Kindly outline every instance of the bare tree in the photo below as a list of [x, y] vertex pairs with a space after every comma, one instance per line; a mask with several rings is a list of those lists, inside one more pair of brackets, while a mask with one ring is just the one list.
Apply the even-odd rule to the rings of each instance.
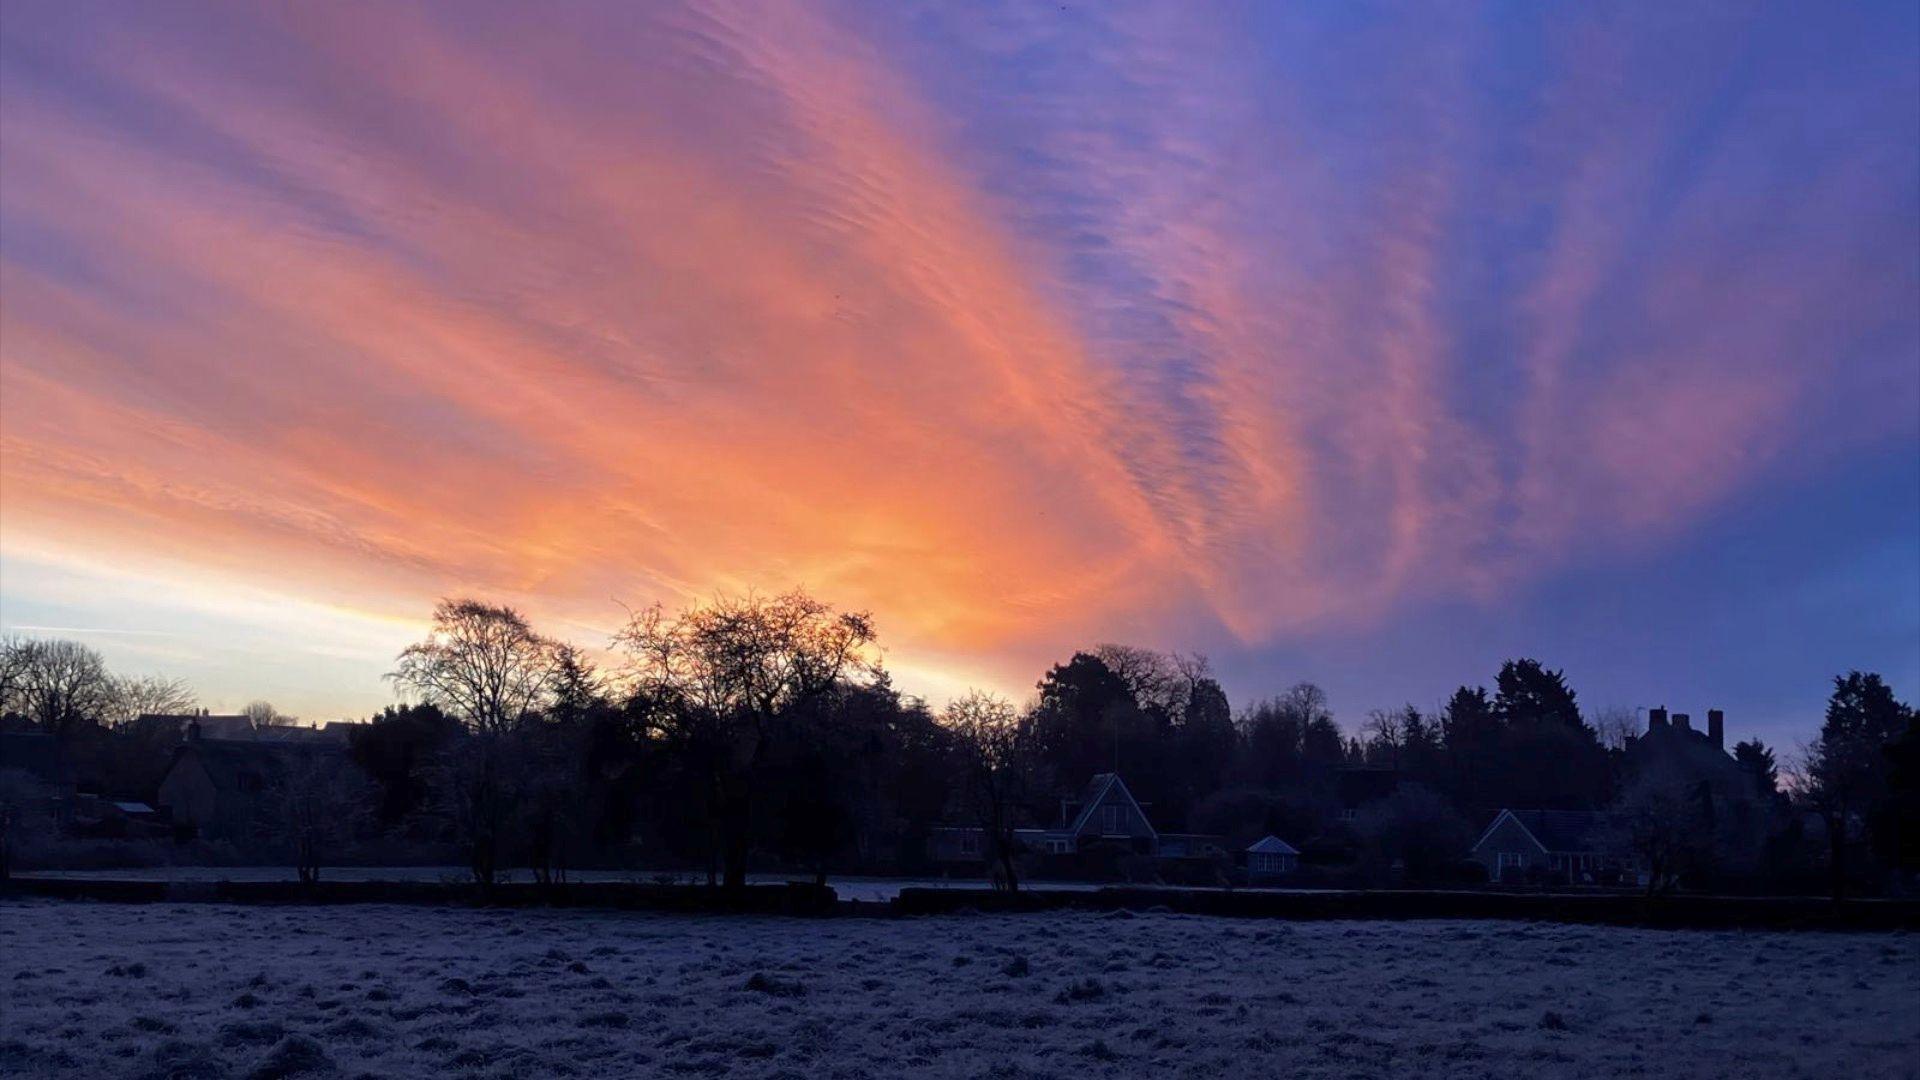
[[968, 800], [987, 839], [986, 854], [990, 864], [996, 864], [1009, 892], [1019, 890], [1016, 857], [1019, 853], [1017, 831], [1023, 806], [1033, 789], [1033, 755], [1013, 704], [993, 695], [975, 691], [949, 704], [941, 721], [954, 736], [965, 761]]
[[51, 831], [52, 816], [46, 811], [46, 787], [25, 769], [0, 768], [0, 883], [9, 879], [14, 859], [14, 845], [17, 838], [39, 829]]
[[0, 716], [25, 714], [28, 708], [25, 695], [26, 673], [28, 668], [30, 641], [17, 635], [0, 635]]
[[296, 726], [299, 718], [279, 712], [273, 704], [264, 700], [256, 700], [247, 704], [241, 711], [255, 730], [273, 727]]
[[798, 722], [823, 697], [845, 683], [875, 679], [881, 672], [871, 653], [877, 637], [867, 613], [838, 613], [799, 590], [775, 597], [718, 598], [669, 618], [658, 604], [634, 614], [614, 642], [629, 658], [629, 676], [636, 699], [648, 704], [656, 724], [685, 759], [709, 771], [711, 813], [721, 843], [725, 884], [730, 890], [744, 887], [750, 832], [753, 779], [761, 767], [770, 739]]
[[144, 715], [175, 715], [188, 713], [197, 709], [197, 697], [185, 680], [154, 675], [114, 679], [114, 704], [110, 721], [117, 728], [124, 727]]
[[572, 850], [586, 824], [586, 811], [581, 798], [583, 782], [575, 757], [572, 736], [576, 733], [562, 724], [526, 728], [515, 734], [513, 785], [519, 827], [528, 864], [537, 883], [546, 886], [565, 883]]
[[1403, 722], [1404, 710], [1375, 709], [1370, 711], [1362, 727], [1362, 737], [1370, 763], [1399, 767], [1401, 754], [1406, 742], [1406, 731]]
[[470, 870], [476, 883], [486, 888], [495, 884], [516, 818], [522, 763], [510, 749], [511, 732], [483, 732], [453, 740], [441, 749], [429, 771], [430, 810], [445, 820], [467, 851]]
[[1712, 849], [1710, 821], [1699, 787], [1674, 769], [1652, 768], [1631, 780], [1614, 805], [1607, 829], [1608, 846], [1625, 850], [1635, 856], [1647, 874], [1647, 891], [1650, 896], [1675, 889], [1685, 875], [1704, 869]]
[[557, 671], [554, 643], [534, 632], [525, 618], [513, 608], [466, 599], [442, 601], [436, 608], [429, 638], [404, 649], [389, 679], [482, 733], [503, 733], [540, 708], [553, 687]]
[[354, 824], [372, 803], [371, 786], [348, 759], [325, 752], [300, 751], [292, 754], [277, 783], [277, 805], [272, 807], [266, 825], [280, 832], [289, 845], [299, 879], [304, 885], [318, 882], [322, 863], [351, 833]]
[[1381, 882], [1389, 881], [1397, 864], [1402, 884], [1420, 884], [1435, 881], [1454, 862], [1465, 857], [1473, 836], [1470, 826], [1438, 793], [1420, 784], [1406, 784], [1384, 799], [1378, 800], [1359, 811], [1354, 827], [1362, 842], [1365, 868]]
[[1611, 751], [1625, 751], [1639, 735], [1639, 721], [1636, 709], [1619, 706], [1610, 706], [1599, 710], [1593, 716], [1592, 723], [1601, 745]]
[[63, 640], [31, 640], [15, 647], [19, 654], [10, 663], [19, 664], [18, 684], [23, 714], [50, 733], [69, 732], [83, 724], [110, 718], [116, 710], [117, 686], [99, 653], [81, 643]]

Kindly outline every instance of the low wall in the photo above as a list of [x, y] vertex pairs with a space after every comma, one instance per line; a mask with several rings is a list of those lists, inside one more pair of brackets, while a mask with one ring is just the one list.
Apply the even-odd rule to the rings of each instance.
[[1037, 890], [1010, 893], [987, 890], [903, 888], [893, 907], [901, 915], [1060, 910], [1120, 911], [1163, 911], [1200, 915], [1301, 920], [1344, 919], [1504, 919], [1669, 928], [1736, 929], [1920, 930], [1920, 901], [1850, 900], [1837, 906], [1829, 900], [1812, 898], [1685, 896], [1653, 898], [1615, 894], [1579, 895], [1452, 891], [1399, 891], [1281, 892], [1112, 888], [1085, 891]]
[[643, 911], [817, 916], [835, 913], [838, 901], [833, 888], [808, 884], [752, 885], [736, 892], [706, 887], [608, 882], [580, 882], [547, 886], [531, 883], [505, 883], [486, 888], [466, 883], [366, 881], [323, 881], [309, 885], [296, 882], [149, 882], [85, 879], [15, 878], [0, 886], [0, 895], [122, 902], [193, 902], [255, 904], [334, 904], [377, 903], [486, 906], [494, 907], [569, 906]]
[[0, 897], [34, 897], [128, 903], [337, 904], [372, 903], [506, 907], [573, 907], [697, 914], [888, 917], [970, 914], [1007, 914], [1058, 910], [1161, 912], [1228, 917], [1316, 920], [1498, 919], [1662, 928], [1873, 931], [1920, 930], [1920, 900], [1856, 900], [1837, 905], [1819, 898], [1685, 896], [1654, 898], [1633, 895], [1444, 891], [1279, 892], [1113, 887], [1091, 890], [1024, 890], [1015, 894], [986, 889], [904, 888], [892, 902], [840, 901], [832, 888], [809, 884], [755, 885], [734, 893], [705, 886], [586, 882], [549, 886], [527, 883], [502, 884], [489, 888], [446, 882], [156, 882], [88, 879], [16, 878], [0, 885]]

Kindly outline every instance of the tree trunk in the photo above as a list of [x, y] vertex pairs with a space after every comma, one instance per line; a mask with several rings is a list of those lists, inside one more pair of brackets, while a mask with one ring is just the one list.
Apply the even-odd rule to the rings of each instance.
[[724, 874], [723, 887], [729, 891], [740, 891], [746, 888], [747, 859], [750, 843], [751, 805], [749, 795], [743, 790], [728, 792], [726, 796], [723, 823], [723, 862]]
[[1845, 829], [1846, 818], [1844, 813], [1827, 814], [1827, 829], [1830, 846], [1830, 867], [1832, 899], [1837, 904], [1844, 900], [1847, 884], [1846, 862], [1847, 854], [1847, 839]]

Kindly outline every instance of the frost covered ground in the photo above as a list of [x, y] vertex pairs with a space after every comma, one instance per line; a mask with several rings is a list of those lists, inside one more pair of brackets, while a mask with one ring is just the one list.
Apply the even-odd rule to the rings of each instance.
[[242, 907], [0, 902], [0, 1075], [98, 1077], [263, 1075], [412, 1076], [980, 1077], [1539, 1076], [1909, 1077], [1920, 1072], [1920, 940], [1913, 936], [1659, 931], [1496, 922], [1258, 922], [1157, 914], [806, 920], [391, 907]]

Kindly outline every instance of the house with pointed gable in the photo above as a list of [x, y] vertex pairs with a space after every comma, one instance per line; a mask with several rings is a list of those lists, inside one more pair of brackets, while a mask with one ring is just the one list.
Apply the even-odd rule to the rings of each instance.
[[1593, 884], [1619, 874], [1619, 858], [1607, 848], [1605, 815], [1599, 812], [1503, 809], [1494, 817], [1471, 848], [1469, 856], [1486, 867], [1490, 881], [1510, 883], [1551, 879], [1580, 884]]
[[[1224, 856], [1221, 838], [1191, 834], [1162, 833], [1154, 827], [1143, 804], [1136, 799], [1118, 772], [1095, 774], [1075, 797], [1061, 797], [1054, 821], [1048, 827], [1019, 829], [1015, 835], [1026, 851], [1047, 856], [1069, 856], [1102, 851], [1170, 859], [1217, 858]], [[974, 863], [985, 857], [985, 831], [968, 825], [934, 828], [931, 838], [931, 856], [942, 863]]]

